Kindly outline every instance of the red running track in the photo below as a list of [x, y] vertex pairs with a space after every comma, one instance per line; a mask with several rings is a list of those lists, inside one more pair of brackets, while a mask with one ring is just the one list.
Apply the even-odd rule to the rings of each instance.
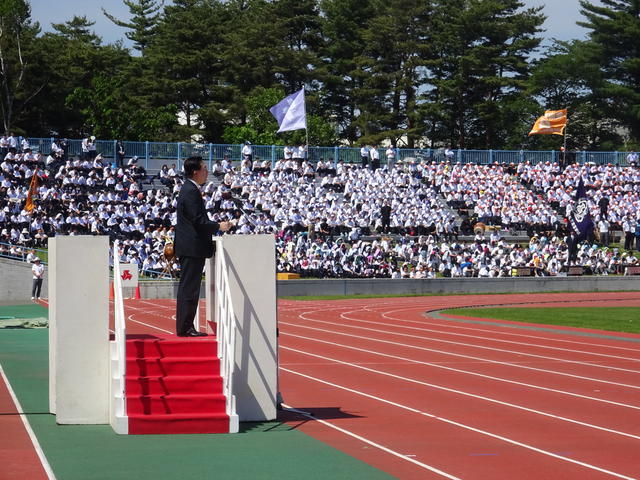
[[[640, 306], [640, 293], [556, 294], [426, 297], [306, 302], [279, 301], [281, 391], [288, 406], [314, 412], [315, 420], [286, 413], [286, 419], [305, 432], [396, 477], [410, 479], [448, 478], [483, 479], [566, 479], [637, 478], [640, 474], [640, 336], [562, 327], [513, 328], [516, 322], [470, 322], [425, 315], [425, 311], [469, 305], [516, 304], [562, 306]], [[129, 333], [174, 331], [174, 304], [169, 301], [138, 300], [126, 303]]]

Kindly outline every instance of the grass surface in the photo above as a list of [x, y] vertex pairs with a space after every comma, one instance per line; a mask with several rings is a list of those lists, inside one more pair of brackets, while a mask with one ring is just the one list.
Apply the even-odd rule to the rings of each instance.
[[467, 308], [446, 310], [440, 313], [454, 315], [487, 319], [496, 319], [532, 323], [550, 325], [559, 325], [619, 332], [640, 333], [640, 307], [617, 307], [613, 308], [595, 307], [547, 308], [519, 308], [501, 307], [497, 308]]

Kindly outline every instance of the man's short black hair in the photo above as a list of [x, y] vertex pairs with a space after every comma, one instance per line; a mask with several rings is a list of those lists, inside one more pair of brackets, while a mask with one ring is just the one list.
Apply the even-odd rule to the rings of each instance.
[[203, 161], [203, 158], [200, 156], [193, 156], [187, 158], [184, 163], [183, 167], [184, 171], [186, 177], [192, 178], [195, 172], [201, 169]]

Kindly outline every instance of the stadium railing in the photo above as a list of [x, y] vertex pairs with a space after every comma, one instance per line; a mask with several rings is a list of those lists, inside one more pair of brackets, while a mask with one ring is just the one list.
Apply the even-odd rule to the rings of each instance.
[[[26, 261], [26, 258], [29, 252], [33, 250], [37, 256], [41, 261], [43, 265], [48, 265], [48, 251], [36, 248], [25, 246], [0, 242], [0, 257], [7, 258], [15, 260]], [[19, 250], [19, 252], [13, 254], [9, 251], [13, 248], [15, 252], [15, 250]]]
[[[181, 169], [183, 160], [194, 155], [201, 156], [210, 163], [227, 157], [234, 162], [242, 159], [242, 145], [234, 144], [149, 142], [123, 141], [126, 158], [138, 157], [142, 166], [147, 170], [152, 167], [151, 160], [172, 162]], [[453, 162], [487, 165], [495, 163], [516, 163], [529, 162], [534, 164], [559, 161], [563, 159], [563, 152], [556, 150], [541, 151], [521, 150], [478, 150], [456, 149], [448, 159]], [[332, 146], [310, 146], [307, 153], [308, 159], [315, 163], [321, 159], [357, 164], [361, 162], [360, 147]], [[612, 164], [626, 166], [628, 152], [570, 151], [565, 154], [565, 161], [583, 163], [592, 162], [598, 165]], [[441, 161], [447, 159], [444, 148], [411, 149], [407, 148], [396, 148], [396, 161]], [[283, 157], [284, 145], [252, 145], [254, 159], [275, 161]], [[108, 159], [114, 159], [117, 145], [116, 140], [96, 140], [96, 151]], [[32, 149], [46, 155], [49, 155], [53, 138], [28, 138]], [[82, 154], [81, 139], [72, 139], [67, 141], [69, 155], [73, 157]], [[379, 151], [382, 165], [386, 164], [386, 148], [381, 147]]]

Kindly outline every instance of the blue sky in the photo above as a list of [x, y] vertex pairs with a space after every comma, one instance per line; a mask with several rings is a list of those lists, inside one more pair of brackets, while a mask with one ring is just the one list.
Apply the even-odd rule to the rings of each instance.
[[[91, 20], [96, 22], [94, 28], [96, 33], [103, 38], [104, 43], [112, 43], [119, 39], [124, 39], [124, 29], [114, 25], [102, 14], [101, 7], [105, 8], [109, 13], [121, 19], [126, 19], [128, 15], [128, 9], [121, 0], [31, 0], [32, 14], [33, 19], [39, 21], [44, 31], [51, 30], [50, 23], [61, 23], [70, 19], [75, 15], [84, 15]], [[585, 30], [577, 26], [575, 22], [583, 18], [579, 12], [579, 0], [523, 0], [527, 7], [545, 5], [544, 12], [548, 18], [544, 25], [546, 38], [556, 38], [562, 40], [567, 40], [575, 38], [584, 38]], [[599, 3], [599, 0], [592, 0], [592, 3]]]

